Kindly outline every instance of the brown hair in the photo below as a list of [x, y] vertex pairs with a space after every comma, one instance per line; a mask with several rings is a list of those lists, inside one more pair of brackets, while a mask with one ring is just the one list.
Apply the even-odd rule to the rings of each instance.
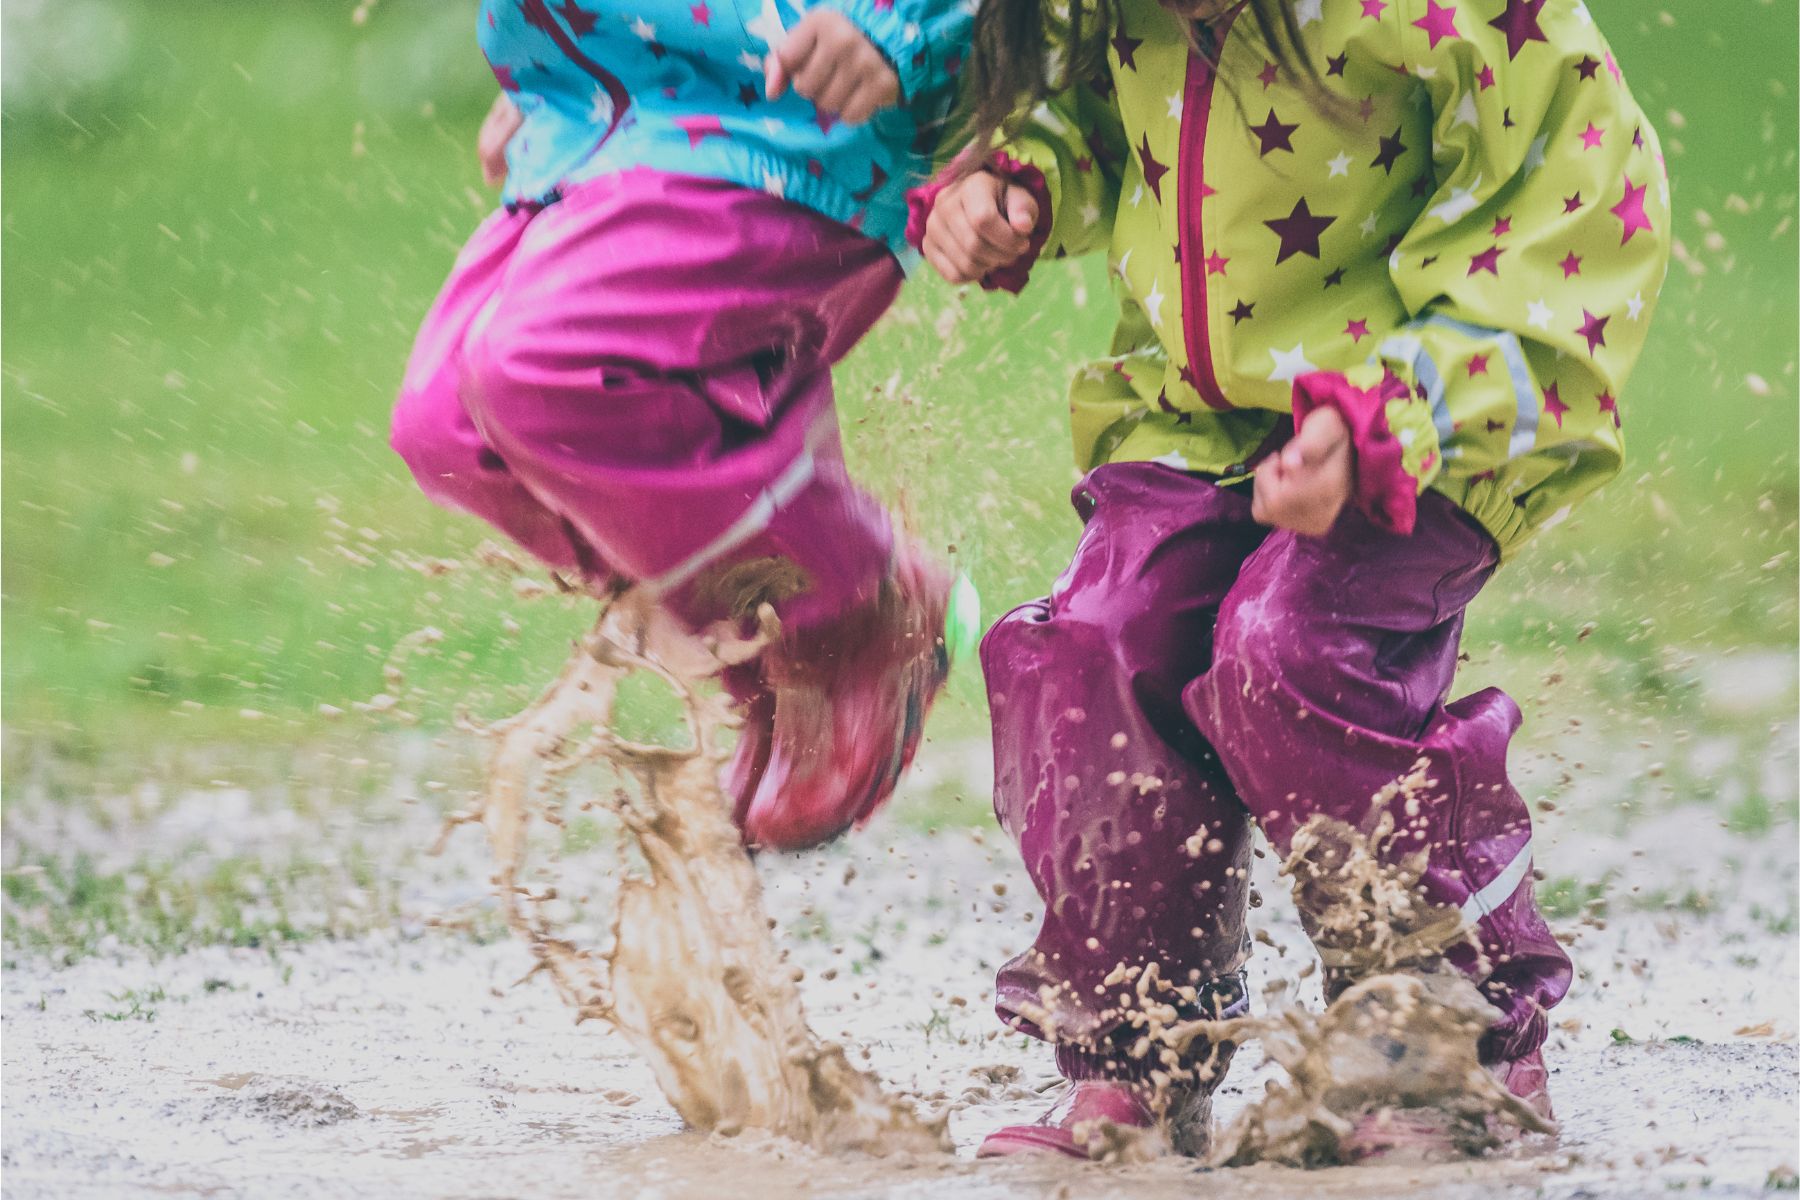
[[[1108, 36], [1118, 20], [1117, 0], [1061, 0], [1067, 7], [1067, 20], [1047, 10], [1056, 0], [982, 0], [974, 20], [968, 90], [964, 97], [964, 145], [986, 147], [1014, 133], [1019, 123], [1039, 102], [1079, 81], [1094, 78], [1104, 70]], [[1163, 0], [1164, 6], [1186, 18], [1193, 48], [1217, 64], [1219, 33], [1225, 18], [1238, 9], [1248, 9], [1276, 65], [1292, 70], [1296, 67], [1315, 91], [1322, 92], [1316, 72], [1305, 53], [1304, 35], [1287, 0], [1188, 0]], [[979, 169], [981, 155], [964, 157], [964, 170]]]

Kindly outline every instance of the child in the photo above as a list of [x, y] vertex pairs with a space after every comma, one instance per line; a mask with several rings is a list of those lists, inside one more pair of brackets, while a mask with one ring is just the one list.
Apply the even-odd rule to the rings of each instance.
[[749, 840], [792, 848], [831, 837], [885, 800], [915, 749], [924, 716], [948, 669], [943, 633], [949, 580], [894, 531], [888, 514], [847, 477], [833, 407], [829, 369], [889, 306], [901, 281], [906, 181], [924, 167], [965, 46], [969, 16], [954, 0], [827, 0], [798, 17], [776, 0], [653, 0], [629, 9], [567, 0], [483, 0], [479, 35], [504, 95], [483, 134], [485, 157], [506, 146], [505, 204], [468, 243], [418, 337], [393, 419], [392, 443], [431, 498], [488, 520], [546, 563], [599, 591], [629, 583], [692, 630], [774, 603], [783, 633], [757, 664], [727, 674], [747, 721], [726, 785]]
[[[1493, 688], [1448, 704], [1464, 611], [1499, 563], [1621, 469], [1620, 398], [1666, 267], [1670, 211], [1656, 138], [1580, 0], [1258, 0], [1190, 5], [1118, 0], [1060, 15], [1061, 55], [1046, 67], [1043, 0], [983, 0], [973, 50], [977, 146], [1002, 145], [917, 194], [913, 233], [943, 275], [1018, 290], [1033, 260], [1109, 246], [1123, 305], [1111, 355], [1079, 372], [1071, 396], [1084, 536], [1051, 594], [1004, 617], [981, 646], [993, 711], [999, 819], [1017, 839], [1046, 908], [1036, 945], [1000, 972], [997, 1011], [1010, 1025], [1051, 1042], [1070, 1091], [1037, 1125], [999, 1130], [981, 1152], [1084, 1151], [1084, 1121], [1150, 1122], [1145, 1070], [1127, 1052], [1116, 967], [1156, 967], [1161, 979], [1196, 989], [1191, 1011], [1241, 1011], [1250, 820], [1285, 854], [1296, 828], [1315, 812], [1360, 824], [1378, 790], [1427, 760], [1428, 900], [1460, 910], [1486, 953], [1454, 956], [1498, 1011], [1480, 1052], [1505, 1087], [1549, 1115], [1541, 1044], [1571, 968], [1533, 903], [1529, 813], [1504, 772], [1518, 707]], [[1224, 1045], [1175, 1099], [1200, 1125], [1231, 1049]], [[1381, 1148], [1368, 1125], [1353, 1152]]]

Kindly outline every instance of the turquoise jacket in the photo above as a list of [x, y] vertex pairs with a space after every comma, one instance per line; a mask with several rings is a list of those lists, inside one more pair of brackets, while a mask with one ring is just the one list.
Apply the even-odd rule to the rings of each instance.
[[628, 7], [598, 0], [482, 0], [479, 35], [482, 48], [501, 85], [522, 111], [525, 123], [508, 147], [509, 174], [504, 197], [509, 205], [546, 203], [571, 184], [635, 166], [722, 179], [797, 202], [888, 244], [907, 264], [905, 190], [930, 172], [930, 161], [967, 44], [973, 0], [818, 0], [854, 22], [896, 68], [903, 101], [862, 126], [845, 126], [791, 90], [772, 103], [763, 96], [763, 58], [801, 14], [789, 0], [639, 0]]

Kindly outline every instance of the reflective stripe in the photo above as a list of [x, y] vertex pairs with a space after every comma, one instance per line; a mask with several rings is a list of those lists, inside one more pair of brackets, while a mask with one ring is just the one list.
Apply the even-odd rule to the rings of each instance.
[[1531, 864], [1531, 842], [1529, 838], [1515, 856], [1493, 880], [1473, 894], [1461, 906], [1461, 913], [1466, 923], [1474, 924], [1484, 917], [1490, 915], [1514, 894], [1526, 876]]
[[1438, 438], [1440, 447], [1447, 446], [1456, 432], [1447, 404], [1446, 389], [1441, 372], [1418, 338], [1408, 335], [1400, 335], [1389, 339], [1380, 346], [1379, 353], [1382, 357], [1401, 359], [1409, 364], [1418, 383], [1425, 388]]
[[1492, 340], [1499, 348], [1505, 360], [1515, 395], [1516, 419], [1509, 441], [1508, 458], [1517, 458], [1531, 452], [1535, 445], [1540, 419], [1540, 411], [1535, 384], [1516, 333], [1481, 327], [1446, 316], [1434, 315], [1416, 326], [1437, 326], [1453, 330], [1471, 338]]
[[809, 446], [757, 497], [736, 521], [711, 542], [669, 571], [646, 584], [653, 595], [677, 588], [711, 563], [740, 546], [767, 528], [780, 508], [791, 501], [813, 480], [816, 466], [813, 449]]

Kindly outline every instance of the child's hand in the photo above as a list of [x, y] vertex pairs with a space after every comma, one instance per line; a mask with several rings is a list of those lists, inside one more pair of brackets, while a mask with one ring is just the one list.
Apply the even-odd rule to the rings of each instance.
[[973, 282], [1019, 259], [1030, 247], [1030, 237], [1038, 219], [1038, 203], [1030, 191], [987, 171], [980, 171], [950, 185], [938, 194], [929, 217], [921, 248], [927, 260], [949, 283], [958, 284]]
[[789, 85], [823, 111], [834, 114], [851, 126], [867, 121], [876, 111], [894, 105], [899, 99], [899, 80], [890, 62], [849, 19], [832, 9], [812, 8], [765, 58], [765, 92], [770, 101], [780, 97]]
[[1312, 536], [1324, 536], [1331, 528], [1351, 494], [1353, 459], [1350, 431], [1341, 414], [1335, 409], [1321, 408], [1308, 415], [1295, 438], [1260, 465], [1255, 476], [1252, 515], [1257, 522]]
[[508, 144], [523, 122], [522, 113], [503, 91], [497, 97], [484, 120], [478, 135], [478, 155], [485, 182], [490, 186], [499, 186], [507, 175], [506, 150]]

